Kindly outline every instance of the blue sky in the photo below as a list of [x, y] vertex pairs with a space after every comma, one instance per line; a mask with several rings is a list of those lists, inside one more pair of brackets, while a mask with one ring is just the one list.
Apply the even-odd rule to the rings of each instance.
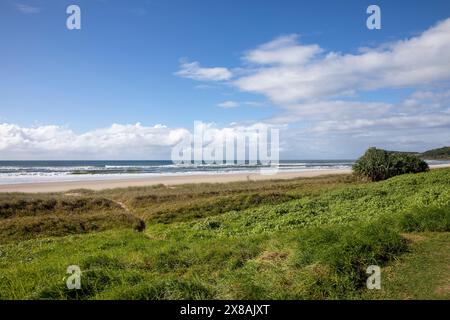
[[[304, 61], [296, 60], [293, 69], [306, 71], [307, 67], [318, 68], [330, 52], [340, 55], [361, 55], [365, 47], [375, 50], [416, 37], [450, 16], [450, 1], [241, 1], [144, 1], [94, 0], [85, 1], [5, 0], [0, 3], [0, 122], [10, 126], [3, 131], [4, 147], [0, 142], [0, 158], [15, 157], [30, 158], [38, 146], [18, 146], [11, 130], [12, 125], [21, 130], [50, 126], [58, 126], [79, 135], [109, 127], [113, 124], [152, 126], [162, 124], [169, 128], [192, 128], [194, 120], [213, 122], [222, 127], [234, 122], [242, 123], [271, 122], [287, 125], [292, 129], [285, 137], [298, 132], [303, 140], [285, 147], [285, 158], [354, 157], [371, 144], [389, 148], [422, 149], [448, 143], [449, 130], [446, 122], [420, 132], [411, 132], [405, 121], [394, 130], [406, 138], [393, 143], [382, 134], [365, 129], [330, 132], [325, 138], [316, 134], [333, 123], [350, 122], [348, 115], [331, 119], [327, 116], [338, 101], [351, 101], [359, 111], [371, 103], [366, 110], [378, 110], [387, 104], [391, 105], [384, 115], [355, 114], [355, 120], [387, 119], [392, 115], [419, 114], [437, 118], [448, 113], [447, 94], [449, 77], [445, 74], [433, 77], [424, 76], [422, 81], [403, 81], [377, 86], [370, 83], [353, 91], [354, 81], [350, 81], [347, 88], [332, 88], [328, 91], [294, 95], [285, 99], [274, 92], [296, 90], [279, 83], [273, 88], [255, 84], [261, 79], [262, 71], [277, 65], [285, 71], [288, 63], [276, 59], [268, 63], [250, 57], [249, 53], [268, 54], [263, 46], [279, 39], [281, 48], [295, 48], [310, 48], [315, 53]], [[432, 99], [440, 99], [434, 113], [422, 109], [405, 111], [399, 106], [418, 92], [432, 92]], [[366, 29], [366, 7], [371, 4], [380, 5], [382, 15], [382, 30]], [[66, 6], [77, 3], [81, 9], [82, 30], [66, 29]], [[199, 76], [194, 73], [223, 67], [232, 75], [220, 80]], [[193, 63], [197, 69], [182, 73], [183, 68]], [[361, 133], [369, 133], [377, 138], [361, 139]], [[295, 128], [311, 127], [310, 131], [295, 132]], [[304, 110], [318, 110], [319, 115], [312, 116]], [[43, 156], [52, 157], [51, 151], [41, 151]], [[442, 68], [448, 69], [447, 60], [443, 57]], [[370, 72], [362, 75], [363, 79], [370, 77]], [[407, 141], [414, 134], [421, 137]], [[439, 140], [433, 135], [440, 131]]]

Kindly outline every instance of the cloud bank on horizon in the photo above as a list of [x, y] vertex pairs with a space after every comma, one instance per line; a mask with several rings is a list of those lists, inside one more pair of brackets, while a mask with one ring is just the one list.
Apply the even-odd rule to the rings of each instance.
[[[202, 66], [200, 62], [182, 60], [176, 76], [206, 83], [210, 82], [229, 87], [245, 93], [263, 96], [280, 111], [275, 116], [260, 121], [281, 126], [282, 158], [307, 158], [311, 154], [327, 158], [329, 153], [337, 157], [354, 157], [356, 150], [362, 150], [372, 145], [393, 149], [414, 150], [423, 145], [438, 146], [450, 144], [450, 18], [436, 24], [420, 34], [405, 40], [382, 44], [374, 48], [360, 48], [357, 53], [345, 53], [328, 51], [317, 44], [303, 44], [297, 34], [281, 36], [244, 53], [240, 68], [214, 67]], [[161, 125], [151, 126], [114, 124], [110, 127], [77, 134], [66, 127], [47, 125], [26, 128], [4, 122], [0, 127], [0, 150], [2, 159], [31, 159], [70, 158], [115, 159], [126, 153], [126, 158], [141, 158], [161, 159], [170, 154], [170, 148], [189, 132], [189, 128], [171, 128]], [[375, 99], [361, 98], [364, 93], [394, 92], [405, 89], [412, 90], [407, 99], [391, 103]], [[228, 100], [217, 105], [225, 109], [242, 107], [250, 103]], [[348, 150], [341, 148], [350, 141], [353, 147]]]

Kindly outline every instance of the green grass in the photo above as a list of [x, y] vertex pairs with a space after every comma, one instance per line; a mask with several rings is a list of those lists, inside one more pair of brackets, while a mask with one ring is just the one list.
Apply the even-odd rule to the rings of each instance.
[[417, 233], [409, 234], [408, 237], [412, 241], [410, 251], [393, 264], [382, 269], [383, 276], [381, 290], [375, 291], [367, 292], [364, 298], [369, 299], [437, 299], [450, 300], [450, 266], [448, 262], [450, 261], [450, 242], [448, 233]]
[[[289, 180], [190, 185], [171, 187], [159, 186], [98, 191], [76, 190], [67, 195], [61, 194], [36, 195], [14, 194], [0, 194], [0, 299], [319, 299], [446, 298], [445, 287], [449, 272], [443, 266], [442, 258], [448, 257], [450, 217], [450, 169], [439, 169], [425, 173], [399, 176], [378, 183], [361, 183], [349, 175]], [[373, 264], [382, 266], [382, 290], [375, 292], [365, 289], [366, 267]], [[68, 290], [65, 285], [66, 267], [76, 264], [82, 269], [82, 290]], [[416, 243], [410, 239], [423, 234], [424, 240]], [[415, 268], [419, 269], [424, 280], [414, 274]], [[135, 225], [142, 226], [144, 220], [146, 226], [145, 231]]]
[[112, 200], [101, 197], [84, 197], [69, 195], [50, 195], [0, 194], [0, 241], [5, 242], [53, 236], [63, 236], [71, 234], [79, 234], [102, 231], [111, 229], [128, 228], [142, 229], [143, 221], [125, 210], [119, 204]]

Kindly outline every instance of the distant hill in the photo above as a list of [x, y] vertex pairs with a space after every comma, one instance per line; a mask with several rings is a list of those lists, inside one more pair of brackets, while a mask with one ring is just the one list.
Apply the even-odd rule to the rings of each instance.
[[426, 151], [422, 153], [420, 153], [417, 155], [424, 159], [437, 160], [450, 160], [450, 147], [441, 147], [443, 148], [439, 148]]
[[405, 154], [415, 155], [421, 158], [421, 159], [430, 160], [450, 160], [450, 147], [441, 147], [443, 148], [439, 148], [426, 151], [422, 153], [414, 152], [394, 151], [389, 151], [389, 152]]

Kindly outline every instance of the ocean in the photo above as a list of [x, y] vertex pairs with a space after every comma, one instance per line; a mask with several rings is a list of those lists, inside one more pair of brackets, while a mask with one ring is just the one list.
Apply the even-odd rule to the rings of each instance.
[[[258, 173], [262, 165], [236, 164], [175, 164], [169, 160], [128, 161], [122, 160], [120, 161], [0, 161], [0, 184], [34, 183], [39, 182], [97, 180], [140, 177], [206, 174]], [[319, 170], [351, 168], [355, 160], [281, 160], [278, 166], [279, 172], [297, 172], [313, 170]], [[448, 163], [443, 161], [427, 161], [431, 164]]]
[[[260, 165], [238, 164], [174, 164], [171, 160], [127, 161], [122, 160], [120, 161], [0, 161], [0, 184], [33, 183], [40, 182], [96, 180], [153, 176], [187, 175], [200, 174], [221, 174], [244, 173], [257, 173], [262, 166]], [[291, 171], [290, 172], [313, 170], [348, 168], [352, 166], [354, 160], [285, 160], [279, 162], [278, 169], [281, 172]]]

